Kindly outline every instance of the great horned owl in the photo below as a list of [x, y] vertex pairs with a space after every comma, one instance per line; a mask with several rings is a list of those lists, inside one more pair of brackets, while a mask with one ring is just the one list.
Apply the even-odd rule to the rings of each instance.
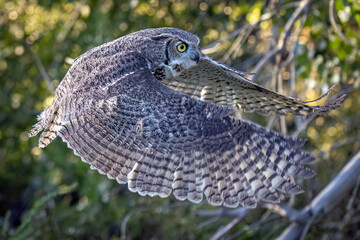
[[199, 203], [205, 195], [210, 204], [218, 206], [236, 207], [240, 204], [245, 207], [255, 207], [259, 200], [278, 204], [280, 200], [276, 190], [293, 194], [299, 193], [303, 190], [291, 180], [290, 176], [311, 177], [316, 173], [302, 165], [313, 161], [314, 156], [300, 150], [304, 143], [304, 139], [296, 139], [284, 136], [248, 121], [239, 120], [231, 116], [237, 109], [262, 113], [274, 112], [282, 114], [289, 113], [304, 115], [327, 112], [340, 106], [344, 95], [326, 106], [308, 106], [302, 101], [275, 93], [247, 80], [242, 73], [215, 61], [199, 51], [199, 37], [183, 30], [172, 28], [159, 28], [139, 31], [120, 38], [90, 50], [76, 59], [56, 91], [54, 100], [50, 108], [44, 110], [29, 135], [34, 136], [44, 129], [39, 140], [39, 147], [45, 147], [58, 135], [81, 159], [95, 169], [120, 183], [128, 183], [129, 190], [144, 195], [167, 197], [172, 191], [177, 199]]

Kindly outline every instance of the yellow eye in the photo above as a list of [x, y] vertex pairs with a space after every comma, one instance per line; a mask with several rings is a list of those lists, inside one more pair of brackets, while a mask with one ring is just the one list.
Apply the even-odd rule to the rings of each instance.
[[181, 53], [185, 52], [187, 48], [187, 45], [184, 43], [179, 43], [176, 47], [177, 51]]

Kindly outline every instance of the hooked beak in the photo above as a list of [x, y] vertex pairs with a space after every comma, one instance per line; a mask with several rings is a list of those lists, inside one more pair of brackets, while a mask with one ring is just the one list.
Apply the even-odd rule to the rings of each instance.
[[190, 59], [197, 62], [195, 63], [198, 63], [200, 59], [200, 54], [198, 53], [194, 53], [190, 58], [192, 58]]

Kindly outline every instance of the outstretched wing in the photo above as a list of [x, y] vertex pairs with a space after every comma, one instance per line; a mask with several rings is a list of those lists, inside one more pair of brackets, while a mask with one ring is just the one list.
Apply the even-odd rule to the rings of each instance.
[[[210, 204], [235, 207], [241, 204], [246, 207], [255, 207], [258, 201], [280, 202], [276, 190], [295, 194], [303, 191], [288, 176], [298, 176], [306, 178], [313, 176], [314, 172], [302, 165], [313, 160], [312, 156], [299, 150], [305, 141], [285, 137], [254, 124], [229, 117], [233, 110], [195, 99], [183, 94], [171, 90], [159, 82], [147, 68], [130, 73], [97, 91], [96, 98], [92, 99], [93, 106], [78, 114], [72, 114], [63, 119], [61, 128], [58, 133], [71, 149], [93, 168], [121, 183], [127, 183], [130, 190], [145, 195], [167, 197], [172, 191], [177, 199], [200, 202], [205, 195]], [[78, 101], [74, 94], [73, 102]]]
[[248, 80], [244, 77], [244, 73], [237, 71], [217, 62], [205, 55], [202, 55], [200, 62], [194, 67], [182, 72], [178, 77], [164, 80], [163, 83], [172, 89], [178, 91], [221, 105], [232, 108], [239, 108], [247, 112], [251, 112], [255, 111], [262, 114], [268, 114], [272, 112], [283, 114], [289, 113], [306, 116], [312, 113], [325, 113], [340, 106], [342, 101], [346, 97], [344, 95], [324, 106], [310, 106], [301, 100], [279, 94], [270, 90], [264, 88]]

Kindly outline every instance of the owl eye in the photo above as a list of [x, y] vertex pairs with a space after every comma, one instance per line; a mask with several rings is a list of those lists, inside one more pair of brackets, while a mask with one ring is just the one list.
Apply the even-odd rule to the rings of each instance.
[[185, 52], [187, 48], [187, 44], [183, 43], [179, 43], [176, 47], [177, 51], [181, 53]]

